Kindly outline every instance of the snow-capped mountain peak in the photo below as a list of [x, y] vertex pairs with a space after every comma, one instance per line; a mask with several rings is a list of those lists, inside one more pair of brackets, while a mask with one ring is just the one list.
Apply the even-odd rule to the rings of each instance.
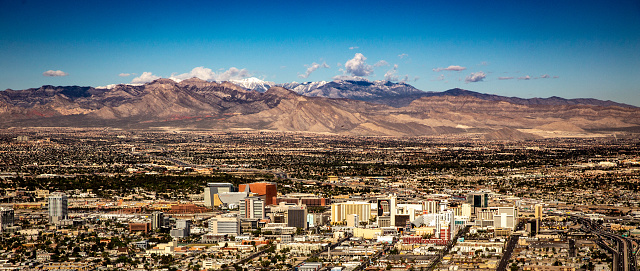
[[253, 90], [260, 92], [264, 92], [270, 88], [276, 85], [274, 82], [266, 81], [253, 77], [249, 77], [251, 78], [247, 78], [236, 80], [229, 80], [229, 82], [244, 88], [246, 89]]

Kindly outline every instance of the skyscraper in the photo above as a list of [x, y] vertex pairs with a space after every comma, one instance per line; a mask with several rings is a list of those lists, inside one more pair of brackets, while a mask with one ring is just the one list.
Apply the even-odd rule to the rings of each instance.
[[534, 207], [535, 214], [534, 212], [535, 219], [541, 219], [543, 215], [543, 208], [542, 204], [536, 204]]
[[467, 202], [471, 205], [472, 208], [483, 208], [488, 207], [489, 195], [488, 193], [484, 193], [480, 192], [478, 193], [470, 193], [467, 198]]
[[153, 212], [152, 217], [152, 229], [155, 230], [161, 228], [163, 225], [164, 227], [164, 213], [162, 212]]
[[426, 201], [424, 201], [422, 202], [423, 208], [423, 213], [426, 214], [431, 214], [436, 213], [438, 212], [439, 200], [434, 200], [430, 199]]
[[50, 222], [57, 223], [57, 222], [68, 218], [68, 199], [66, 194], [60, 192], [56, 192], [49, 195], [49, 205], [48, 207]]
[[368, 221], [370, 218], [371, 208], [371, 204], [367, 202], [359, 202], [349, 201], [342, 203], [335, 203], [331, 205], [331, 222], [336, 223], [341, 222], [346, 220], [348, 215], [353, 214], [357, 214], [360, 221]]
[[287, 226], [290, 227], [294, 227], [298, 228], [307, 229], [307, 211], [306, 207], [302, 206], [297, 206], [295, 207], [290, 207], [287, 211]]
[[258, 197], [249, 197], [240, 201], [239, 209], [240, 213], [240, 218], [250, 218], [265, 219], [265, 202], [262, 198]]
[[[378, 209], [377, 214], [378, 220], [383, 219], [388, 219], [391, 226], [396, 226], [397, 205], [396, 200], [397, 202], [397, 198], [395, 195], [391, 195], [387, 198], [377, 200]], [[379, 226], [381, 224], [379, 220], [378, 222]]]
[[0, 233], [4, 232], [8, 227], [12, 227], [14, 223], [14, 210], [11, 208], [6, 208], [2, 207], [4, 208], [0, 208]]

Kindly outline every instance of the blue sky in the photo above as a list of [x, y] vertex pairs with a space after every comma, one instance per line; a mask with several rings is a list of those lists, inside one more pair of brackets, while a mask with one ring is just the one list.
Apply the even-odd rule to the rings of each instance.
[[48, 84], [99, 86], [117, 83], [143, 82], [156, 77], [181, 78], [196, 75], [210, 79], [237, 79], [251, 76], [278, 83], [329, 80], [336, 77], [358, 75], [371, 80], [388, 79], [407, 82], [424, 91], [442, 91], [456, 87], [492, 94], [525, 97], [561, 96], [567, 98], [589, 97], [640, 105], [640, 1], [316, 1], [112, 1], [22, 1], [0, 0], [0, 89], [24, 89]]

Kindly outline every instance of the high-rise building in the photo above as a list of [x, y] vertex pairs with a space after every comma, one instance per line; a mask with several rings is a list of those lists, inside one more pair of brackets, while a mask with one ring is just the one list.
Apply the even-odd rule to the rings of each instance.
[[240, 213], [240, 218], [250, 218], [265, 219], [265, 202], [262, 198], [258, 197], [248, 197], [240, 201], [239, 209]]
[[370, 219], [371, 207], [371, 203], [365, 202], [359, 202], [350, 201], [342, 203], [335, 203], [331, 205], [331, 223], [338, 223], [346, 220], [348, 215], [353, 214], [357, 214], [359, 218], [359, 221], [367, 221]]
[[191, 221], [189, 220], [181, 219], [176, 221], [176, 228], [181, 229], [186, 229], [187, 232], [190, 233], [190, 229]]
[[302, 206], [297, 206], [295, 207], [290, 207], [287, 211], [287, 226], [290, 227], [294, 227], [298, 228], [307, 229], [307, 211], [306, 207]]
[[440, 202], [439, 207], [439, 211], [442, 212], [446, 211], [449, 207], [449, 205], [447, 204], [449, 204], [448, 200], [443, 200], [441, 201]]
[[489, 193], [484, 193], [478, 192], [476, 193], [472, 193], [468, 194], [467, 199], [467, 203], [469, 203], [470, 204], [472, 208], [484, 208], [488, 207], [489, 197]]
[[513, 230], [517, 227], [518, 221], [518, 210], [513, 206], [508, 207], [492, 207], [479, 209], [476, 215], [476, 225], [481, 227], [488, 226], [492, 226], [496, 228], [508, 228]]
[[170, 231], [170, 235], [175, 238], [181, 238], [188, 237], [190, 234], [190, 229], [191, 221], [182, 219], [176, 221], [176, 227]]
[[276, 204], [274, 200], [277, 195], [277, 187], [275, 183], [263, 182], [256, 182], [258, 183], [242, 184], [239, 187], [239, 192], [248, 192], [256, 194], [264, 199], [266, 205], [271, 205]]
[[2, 207], [1, 209], [0, 207], [0, 233], [2, 233], [8, 228], [13, 226], [14, 224], [14, 210], [11, 208], [6, 208]]
[[536, 204], [534, 207], [534, 212], [535, 210], [534, 217], [536, 219], [542, 219], [543, 215], [543, 205], [541, 204]]
[[525, 227], [526, 231], [529, 232], [530, 235], [528, 236], [533, 237], [535, 237], [539, 232], [540, 219], [532, 219], [528, 221]]
[[222, 193], [229, 192], [236, 192], [235, 187], [230, 183], [207, 183], [207, 186], [205, 187], [204, 194], [205, 206], [212, 207], [215, 205], [214, 198], [215, 200], [215, 195]]
[[241, 224], [239, 217], [225, 217], [219, 216], [209, 219], [209, 232], [213, 234], [221, 234], [238, 235], [240, 234]]
[[471, 217], [471, 205], [467, 203], [463, 203], [461, 207], [461, 214], [462, 216]]
[[391, 195], [387, 198], [377, 200], [377, 215], [379, 227], [381, 224], [379, 220], [382, 218], [386, 220], [387, 216], [391, 226], [395, 226], [396, 222], [395, 220], [397, 213], [397, 204], [396, 202], [397, 198], [395, 195], [391, 196]]
[[442, 233], [448, 235], [445, 235], [445, 238], [449, 240], [453, 240], [456, 231], [455, 230], [455, 216], [453, 212], [449, 210], [441, 212], [443, 219], [446, 223], [447, 229], [446, 233]]
[[155, 230], [160, 228], [164, 226], [164, 213], [162, 212], [153, 212], [152, 215], [152, 229]]
[[50, 221], [56, 223], [60, 221], [68, 218], [68, 199], [66, 194], [60, 192], [56, 192], [49, 195], [49, 204], [48, 208]]
[[431, 199], [422, 202], [423, 208], [423, 214], [431, 214], [438, 213], [439, 201], [440, 200], [431, 200]]

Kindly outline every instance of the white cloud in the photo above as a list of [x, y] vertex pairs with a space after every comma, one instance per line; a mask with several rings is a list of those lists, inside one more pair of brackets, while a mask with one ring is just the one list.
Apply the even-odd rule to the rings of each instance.
[[397, 56], [402, 59], [403, 58], [408, 57], [408, 54], [403, 53]]
[[547, 74], [543, 74], [545, 75], [541, 75], [540, 78], [547, 79], [545, 78], [549, 78], [551, 77]]
[[127, 77], [135, 74], [129, 73], [121, 73], [117, 76], [123, 77]]
[[231, 67], [226, 71], [222, 73], [217, 74], [216, 81], [220, 81], [237, 80], [249, 77], [253, 76], [252, 75], [248, 70], [244, 69], [238, 69], [234, 67]]
[[237, 80], [249, 77], [252, 75], [250, 72], [245, 69], [238, 69], [232, 66], [229, 70], [220, 69], [221, 72], [217, 73], [210, 69], [201, 66], [193, 69], [189, 73], [177, 74], [172, 74], [169, 79], [171, 79], [177, 82], [195, 77], [207, 81], [222, 81]]
[[378, 61], [378, 62], [374, 64], [374, 67], [378, 67], [387, 66], [391, 65], [386, 61], [384, 60], [382, 60]]
[[478, 65], [483, 66], [487, 66], [490, 64], [486, 61], [483, 61]]
[[466, 83], [477, 82], [483, 81], [486, 77], [486, 75], [484, 72], [480, 71], [478, 71], [480, 72], [472, 73], [464, 79]]
[[396, 73], [397, 73], [397, 70], [398, 66], [399, 65], [395, 64], [392, 69], [386, 72], [384, 76], [385, 80], [390, 81], [398, 81], [399, 77]]
[[351, 46], [353, 47], [349, 47], [349, 50], [352, 50], [360, 48], [357, 46]]
[[528, 75], [522, 77], [518, 77], [518, 80], [529, 80], [532, 78]]
[[514, 77], [498, 77], [498, 80], [509, 80], [514, 79]]
[[348, 60], [345, 64], [346, 72], [354, 76], [363, 77], [370, 76], [373, 72], [373, 66], [367, 64], [366, 61], [367, 58], [360, 53], [356, 53], [353, 59]]
[[314, 62], [310, 65], [304, 65], [308, 67], [305, 73], [306, 74], [299, 74], [298, 77], [303, 78], [307, 78], [314, 72], [318, 69], [321, 68], [330, 68], [329, 65], [328, 65], [324, 62], [321, 64], [319, 64]]
[[412, 81], [409, 76], [410, 75], [404, 75], [401, 80], [399, 75], [397, 73], [398, 65], [396, 64], [395, 63], [392, 69], [387, 71], [384, 76], [384, 79], [388, 81], [394, 81], [405, 82], [416, 81], [420, 78], [418, 76], [414, 77]]
[[210, 69], [208, 68], [202, 67], [196, 67], [192, 69], [189, 73], [177, 74], [172, 74], [169, 79], [171, 79], [177, 82], [195, 77], [206, 81], [213, 80], [215, 79], [216, 75], [217, 74]]
[[433, 71], [438, 72], [445, 70], [443, 71], [461, 71], [466, 69], [466, 67], [459, 66], [455, 65], [450, 65], [449, 67], [445, 68], [438, 67], [438, 68], [433, 69]]
[[42, 73], [43, 76], [51, 77], [55, 77], [66, 76], [69, 74], [60, 70], [49, 70]]
[[154, 81], [155, 80], [161, 78], [158, 76], [154, 75], [150, 72], [143, 72], [139, 77], [135, 77], [131, 82], [133, 84], [142, 84]]
[[553, 79], [555, 79], [559, 78], [559, 76], [553, 76]]

